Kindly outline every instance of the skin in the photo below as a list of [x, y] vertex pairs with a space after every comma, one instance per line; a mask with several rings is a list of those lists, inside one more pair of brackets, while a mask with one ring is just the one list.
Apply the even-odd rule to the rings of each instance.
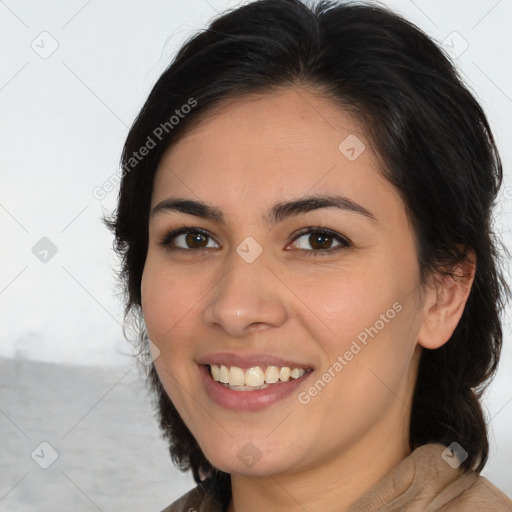
[[[164, 154], [155, 177], [151, 207], [170, 197], [197, 198], [222, 210], [226, 225], [179, 212], [160, 212], [150, 217], [148, 252], [141, 285], [143, 313], [150, 338], [161, 352], [154, 362], [165, 389], [211, 464], [231, 474], [233, 495], [228, 511], [345, 510], [410, 453], [408, 438], [410, 407], [422, 347], [436, 348], [448, 340], [462, 314], [471, 283], [446, 279], [435, 286], [421, 286], [413, 234], [401, 199], [390, 183], [382, 176], [370, 144], [359, 126], [348, 114], [313, 90], [291, 87], [268, 94], [247, 96], [222, 106], [192, 129]], [[315, 371], [292, 395], [258, 412], [226, 410], [212, 401], [204, 391], [196, 360], [210, 352], [263, 352], [308, 363]], [[376, 220], [355, 212], [324, 208], [298, 214], [269, 227], [262, 216], [276, 203], [298, 199], [306, 195], [334, 194], [345, 196], [370, 211]], [[402, 308], [306, 406], [297, 399], [298, 392], [305, 391], [351, 346], [352, 341], [398, 301]], [[203, 251], [175, 252], [159, 243], [167, 232], [183, 225], [202, 228], [212, 235]], [[350, 247], [313, 256], [314, 243], [307, 234], [297, 238], [299, 228], [327, 227], [352, 241]], [[253, 237], [264, 251], [253, 263], [247, 263], [235, 250], [247, 236]], [[351, 133], [367, 146], [357, 159], [351, 162], [337, 147]], [[250, 441], [262, 457], [249, 468], [236, 455]], [[186, 251], [188, 247], [182, 237], [173, 241]], [[327, 238], [331, 246], [338, 246], [335, 238]]]

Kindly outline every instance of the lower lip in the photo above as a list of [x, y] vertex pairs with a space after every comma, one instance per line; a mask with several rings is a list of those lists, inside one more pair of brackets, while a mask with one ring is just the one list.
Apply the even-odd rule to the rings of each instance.
[[272, 384], [268, 388], [251, 391], [236, 391], [226, 387], [212, 378], [208, 365], [199, 365], [200, 371], [206, 391], [211, 400], [224, 408], [234, 410], [259, 411], [287, 397], [310, 376], [313, 372], [306, 372], [302, 377], [284, 382]]

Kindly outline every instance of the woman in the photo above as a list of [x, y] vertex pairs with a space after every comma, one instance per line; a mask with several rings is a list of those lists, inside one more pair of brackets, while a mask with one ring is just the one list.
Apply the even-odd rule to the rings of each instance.
[[485, 115], [438, 47], [413, 25], [385, 9], [359, 4], [320, 3], [310, 8], [295, 0], [260, 0], [219, 17], [210, 27], [187, 42], [156, 84], [128, 136], [123, 153], [123, 175], [117, 211], [107, 223], [115, 234], [126, 292], [126, 314], [139, 319], [141, 348], [153, 353], [148, 379], [158, 398], [160, 423], [175, 463], [183, 470], [192, 469], [198, 487], [168, 507], [166, 511], [379, 510], [511, 510], [512, 501], [479, 474], [488, 457], [488, 441], [479, 396], [498, 366], [502, 337], [500, 315], [506, 291], [489, 218], [502, 178], [501, 163]]

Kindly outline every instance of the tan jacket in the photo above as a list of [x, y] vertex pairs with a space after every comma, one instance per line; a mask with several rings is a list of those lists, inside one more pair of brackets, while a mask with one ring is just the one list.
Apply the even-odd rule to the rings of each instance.
[[[378, 483], [352, 505], [347, 512], [392, 512], [396, 511], [421, 512], [512, 512], [512, 501], [485, 478], [474, 472], [466, 473], [459, 469], [454, 469], [440, 456], [446, 447], [440, 444], [429, 444], [418, 448], [392, 470]], [[209, 500], [200, 486], [197, 486], [161, 512], [223, 512], [220, 507]]]

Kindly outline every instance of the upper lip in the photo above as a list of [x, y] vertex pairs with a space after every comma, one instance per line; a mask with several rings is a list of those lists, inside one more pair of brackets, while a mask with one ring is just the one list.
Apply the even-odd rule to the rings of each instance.
[[310, 364], [283, 358], [269, 354], [261, 353], [242, 354], [230, 353], [211, 353], [203, 356], [197, 359], [197, 364], [209, 365], [214, 364], [238, 367], [244, 369], [257, 366], [262, 367], [272, 366], [296, 368], [313, 369]]

